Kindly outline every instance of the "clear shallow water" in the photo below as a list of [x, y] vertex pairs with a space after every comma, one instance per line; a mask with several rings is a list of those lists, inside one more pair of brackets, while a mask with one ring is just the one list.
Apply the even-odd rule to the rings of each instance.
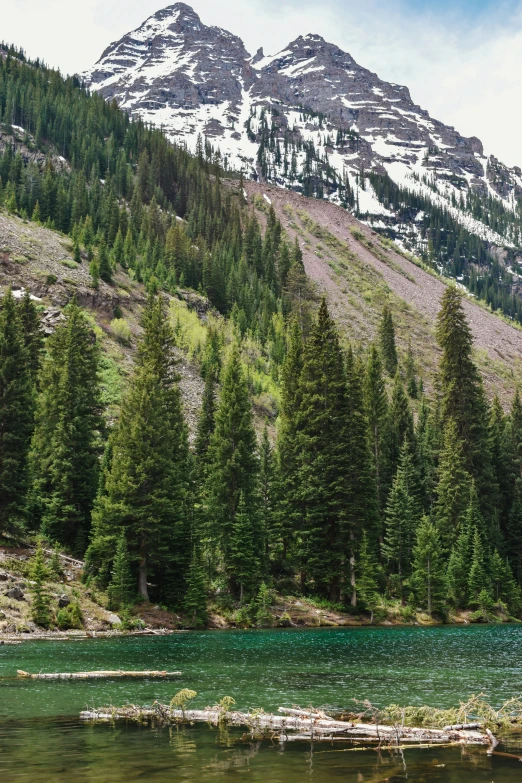
[[[354, 698], [367, 698], [377, 704], [399, 703], [450, 706], [474, 693], [485, 692], [493, 703], [522, 692], [522, 626], [471, 627], [201, 632], [158, 638], [138, 637], [70, 642], [38, 642], [0, 647], [0, 782], [39, 783], [63, 779], [69, 781], [186, 781], [192, 783], [237, 779], [273, 783], [311, 780], [322, 783], [333, 781], [417, 781], [511, 783], [522, 781], [522, 763], [500, 757], [487, 758], [483, 751], [454, 749], [408, 750], [402, 759], [383, 753], [354, 751], [338, 746], [289, 743], [284, 751], [276, 744], [241, 741], [241, 731], [225, 736], [204, 726], [172, 731], [119, 725], [115, 727], [81, 725], [76, 717], [84, 707], [133, 702], [144, 705], [158, 699], [167, 701], [183, 686], [199, 692], [193, 706], [209, 706], [226, 694], [234, 697], [239, 708], [258, 707], [275, 711], [279, 705], [350, 707]], [[17, 668], [32, 671], [71, 671], [119, 668], [182, 670], [182, 677], [175, 681], [116, 681], [66, 682], [22, 681], [15, 679]]]

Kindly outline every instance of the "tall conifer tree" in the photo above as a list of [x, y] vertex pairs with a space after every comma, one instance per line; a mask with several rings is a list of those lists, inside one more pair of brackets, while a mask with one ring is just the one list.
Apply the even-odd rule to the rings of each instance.
[[120, 419], [112, 437], [111, 469], [105, 480], [105, 494], [99, 498], [93, 517], [94, 532], [89, 554], [91, 562], [98, 562], [98, 569], [112, 559], [116, 542], [124, 529], [132, 563], [136, 563], [138, 578], [137, 590], [142, 598], [149, 599], [149, 581], [155, 582], [155, 598], [177, 603], [182, 600], [191, 553], [187, 503], [189, 472], [187, 428], [184, 421], [173, 347], [174, 339], [161, 296], [150, 295], [143, 317], [144, 334], [140, 342], [133, 375], [128, 393], [122, 404]]
[[9, 289], [1, 302], [0, 319], [0, 535], [4, 533], [16, 534], [21, 532], [26, 520], [26, 494], [28, 486], [28, 455], [34, 421], [34, 401], [31, 356], [25, 337], [24, 328], [19, 305], [15, 301]]
[[386, 450], [388, 438], [388, 403], [382, 371], [382, 366], [379, 354], [376, 347], [371, 345], [364, 381], [365, 404], [369, 430], [369, 441], [374, 463], [377, 498], [381, 512], [385, 506], [387, 494], [387, 476], [389, 472], [388, 467]]
[[383, 358], [383, 362], [387, 372], [391, 377], [395, 376], [398, 365], [397, 351], [395, 341], [395, 333], [392, 314], [390, 309], [387, 305], [384, 307], [379, 327], [379, 337], [381, 352]]
[[281, 373], [281, 398], [277, 447], [277, 506], [274, 518], [272, 546], [280, 551], [282, 562], [286, 561], [292, 541], [299, 536], [302, 516], [302, 507], [299, 488], [300, 451], [298, 441], [298, 416], [301, 398], [300, 381], [303, 364], [303, 341], [298, 321], [296, 317], [290, 322], [287, 353]]
[[375, 546], [381, 534], [379, 520], [379, 514], [373, 463], [369, 445], [369, 431], [364, 402], [363, 388], [364, 376], [364, 367], [356, 361], [350, 346], [346, 360], [347, 410], [347, 436], [349, 455], [347, 483], [348, 493], [345, 512], [344, 533], [349, 548], [350, 568], [350, 579], [352, 590], [352, 601], [355, 605], [355, 559], [365, 531], [371, 541]]
[[475, 479], [483, 511], [491, 513], [494, 502], [495, 489], [492, 471], [487, 427], [488, 419], [488, 410], [481, 379], [472, 357], [472, 335], [463, 309], [462, 296], [456, 288], [449, 286], [445, 290], [437, 320], [437, 339], [442, 351], [439, 369], [439, 382], [442, 404], [442, 413], [445, 424], [450, 418], [454, 423], [457, 435], [461, 442], [467, 470]]
[[414, 546], [416, 530], [420, 521], [421, 511], [418, 496], [418, 488], [415, 475], [415, 470], [409, 445], [407, 442], [403, 447], [398, 468], [388, 500], [386, 511], [386, 521], [384, 541], [382, 545], [382, 553], [394, 575], [392, 580], [393, 586], [402, 601], [403, 595], [403, 587], [404, 581], [410, 574], [413, 546]]
[[[211, 438], [209, 453], [209, 466], [206, 490], [207, 515], [211, 537], [214, 543], [218, 558], [230, 576], [232, 584], [245, 584], [239, 581], [239, 576], [234, 569], [240, 559], [238, 551], [238, 541], [244, 542], [246, 558], [250, 557], [250, 544], [246, 544], [244, 516], [248, 515], [251, 534], [256, 540], [252, 540], [252, 549], [257, 552], [262, 545], [260, 532], [256, 525], [259, 501], [259, 463], [252, 411], [247, 384], [243, 372], [238, 345], [234, 342], [222, 376], [221, 390], [216, 416], [215, 428]], [[242, 516], [240, 523], [236, 521], [242, 497]], [[234, 554], [231, 546], [234, 533]]]
[[33, 482], [31, 493], [32, 509], [36, 522], [41, 521], [43, 531], [52, 539], [80, 554], [85, 551], [90, 527], [91, 513], [99, 482], [99, 460], [103, 427], [99, 370], [99, 347], [87, 321], [77, 304], [73, 303], [67, 308], [65, 321], [48, 340], [46, 357], [43, 363], [37, 407], [36, 426], [32, 442], [31, 459]]
[[417, 597], [430, 615], [434, 612], [441, 610], [444, 605], [447, 589], [440, 544], [437, 528], [428, 517], [424, 517], [416, 530], [416, 541], [413, 551], [412, 575], [411, 582]]
[[462, 442], [459, 437], [457, 427], [453, 420], [449, 419], [446, 425], [444, 433], [444, 446], [440, 456], [435, 509], [436, 521], [442, 546], [449, 553], [458, 536], [464, 520], [470, 491], [471, 478], [466, 469], [466, 464]]
[[349, 411], [345, 369], [336, 330], [323, 298], [317, 319], [305, 348], [303, 368], [301, 376], [301, 399], [298, 419], [300, 458], [300, 494], [303, 507], [303, 549], [308, 577], [313, 580], [315, 591], [338, 601], [344, 574], [351, 570], [349, 565], [352, 547], [347, 537], [348, 518], [347, 513], [350, 503], [350, 490], [348, 480], [350, 465]]
[[27, 291], [19, 304], [19, 311], [23, 332], [24, 342], [29, 354], [29, 365], [33, 386], [36, 388], [38, 373], [40, 368], [43, 343], [43, 335], [41, 327], [40, 320], [36, 307]]

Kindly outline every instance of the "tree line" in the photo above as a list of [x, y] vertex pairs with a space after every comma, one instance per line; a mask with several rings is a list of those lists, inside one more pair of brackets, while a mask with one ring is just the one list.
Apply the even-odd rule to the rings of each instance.
[[411, 352], [404, 363], [398, 360], [392, 314], [385, 308], [376, 345], [343, 347], [324, 299], [306, 333], [295, 316], [288, 320], [286, 356], [281, 371], [281, 399], [275, 442], [267, 427], [258, 435], [240, 350], [241, 334], [225, 349], [211, 329], [200, 368], [206, 385], [195, 441], [191, 447], [180, 394], [174, 335], [162, 294], [150, 294], [143, 316], [143, 333], [118, 421], [108, 430], [103, 416], [99, 372], [100, 350], [85, 315], [74, 302], [68, 306], [65, 319], [43, 348], [37, 310], [27, 295], [17, 301], [8, 291], [0, 313], [0, 534], [17, 538], [30, 531], [44, 534], [51, 542], [86, 557], [86, 575], [108, 590], [115, 608], [148, 599], [188, 613], [195, 625], [205, 623], [209, 596], [246, 605], [268, 586], [374, 612], [389, 599], [445, 615], [451, 607], [487, 611], [500, 602], [512, 613], [520, 612], [522, 572], [522, 404], [517, 391], [508, 416], [496, 398], [488, 405], [472, 355], [472, 341], [457, 289], [446, 289], [436, 327], [442, 355], [434, 398], [425, 397]]
[[271, 318], [283, 308], [282, 295], [295, 252], [283, 239], [281, 226], [272, 209], [269, 213], [267, 230], [263, 232], [254, 216], [245, 219], [242, 192], [221, 186], [222, 170], [220, 154], [199, 138], [195, 156], [182, 147], [170, 143], [161, 131], [131, 118], [114, 104], [84, 89], [76, 77], [67, 78], [38, 62], [27, 62], [23, 54], [10, 48], [0, 60], [0, 119], [6, 132], [13, 134], [0, 151], [0, 203], [7, 211], [70, 236], [74, 262], [88, 264], [94, 289], [102, 280], [111, 285], [117, 269], [121, 267], [152, 290], [158, 286], [174, 294], [178, 286], [200, 290], [222, 314], [231, 315], [244, 331], [248, 328], [268, 350], [276, 338]]

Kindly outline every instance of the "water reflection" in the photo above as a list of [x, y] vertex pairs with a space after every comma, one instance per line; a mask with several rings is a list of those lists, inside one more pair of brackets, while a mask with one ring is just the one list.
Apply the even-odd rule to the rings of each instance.
[[[189, 783], [222, 783], [247, 780], [253, 783], [340, 783], [398, 783], [406, 780], [425, 783], [521, 783], [521, 763], [515, 759], [502, 756], [488, 756], [483, 748], [438, 748], [422, 750], [411, 748], [403, 752], [380, 750], [363, 751], [346, 743], [325, 743], [293, 742], [282, 746], [277, 742], [249, 740], [239, 730], [221, 731], [204, 727], [189, 727], [157, 729], [135, 726], [84, 725], [76, 721], [46, 719], [17, 722], [0, 727], [0, 780], [4, 783], [49, 783], [61, 780], [77, 783], [131, 783], [138, 781]], [[500, 747], [500, 752], [522, 751], [522, 742], [514, 740]]]
[[[408, 749], [402, 755], [387, 751], [362, 751], [347, 744], [257, 742], [237, 731], [190, 727], [155, 729], [130, 725], [101, 726], [81, 725], [76, 717], [83, 708], [124, 703], [151, 704], [156, 698], [168, 703], [176, 690], [186, 686], [199, 692], [194, 706], [205, 707], [230, 694], [241, 709], [260, 707], [268, 711], [296, 704], [353, 709], [353, 699], [370, 699], [375, 705], [426, 703], [446, 707], [483, 690], [494, 704], [516, 695], [522, 681], [522, 626], [507, 627], [359, 629], [196, 633], [156, 639], [136, 637], [88, 642], [38, 642], [0, 649], [0, 783], [131, 783], [135, 781], [189, 783], [223, 783], [236, 780], [257, 783], [370, 783], [407, 781], [440, 783], [522, 783], [522, 734], [499, 746], [497, 755], [489, 757], [483, 749], [464, 748]], [[137, 668], [182, 669], [180, 682], [139, 681], [66, 682], [20, 681], [13, 679], [18, 668], [31, 671]]]

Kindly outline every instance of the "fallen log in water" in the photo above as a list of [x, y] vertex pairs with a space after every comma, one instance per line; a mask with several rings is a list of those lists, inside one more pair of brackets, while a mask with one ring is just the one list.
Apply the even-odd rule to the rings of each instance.
[[274, 715], [262, 712], [244, 713], [236, 711], [226, 711], [216, 707], [203, 710], [185, 709], [175, 709], [157, 702], [150, 708], [140, 708], [133, 705], [121, 708], [107, 708], [91, 711], [85, 711], [80, 714], [80, 719], [94, 721], [110, 721], [121, 719], [144, 723], [203, 723], [217, 725], [223, 722], [230, 726], [245, 726], [255, 735], [277, 737], [283, 742], [288, 739], [327, 740], [359, 740], [397, 746], [405, 744], [469, 744], [489, 746], [493, 743], [486, 733], [467, 729], [450, 730], [412, 727], [408, 726], [353, 723], [325, 717], [319, 712], [284, 709], [280, 711], [305, 714]]
[[19, 678], [26, 678], [36, 680], [100, 679], [119, 678], [167, 678], [176, 677], [181, 675], [180, 671], [171, 672], [165, 671], [127, 671], [123, 670], [107, 671], [74, 672], [72, 673], [29, 673], [19, 669], [17, 672]]
[[320, 710], [304, 710], [296, 708], [289, 708], [279, 707], [277, 712], [287, 715], [294, 715], [294, 716], [314, 718], [321, 717], [329, 720], [333, 719]]
[[482, 726], [482, 722], [475, 722], [473, 723], [464, 723], [445, 726], [443, 730], [447, 731], [458, 730], [477, 729]]

